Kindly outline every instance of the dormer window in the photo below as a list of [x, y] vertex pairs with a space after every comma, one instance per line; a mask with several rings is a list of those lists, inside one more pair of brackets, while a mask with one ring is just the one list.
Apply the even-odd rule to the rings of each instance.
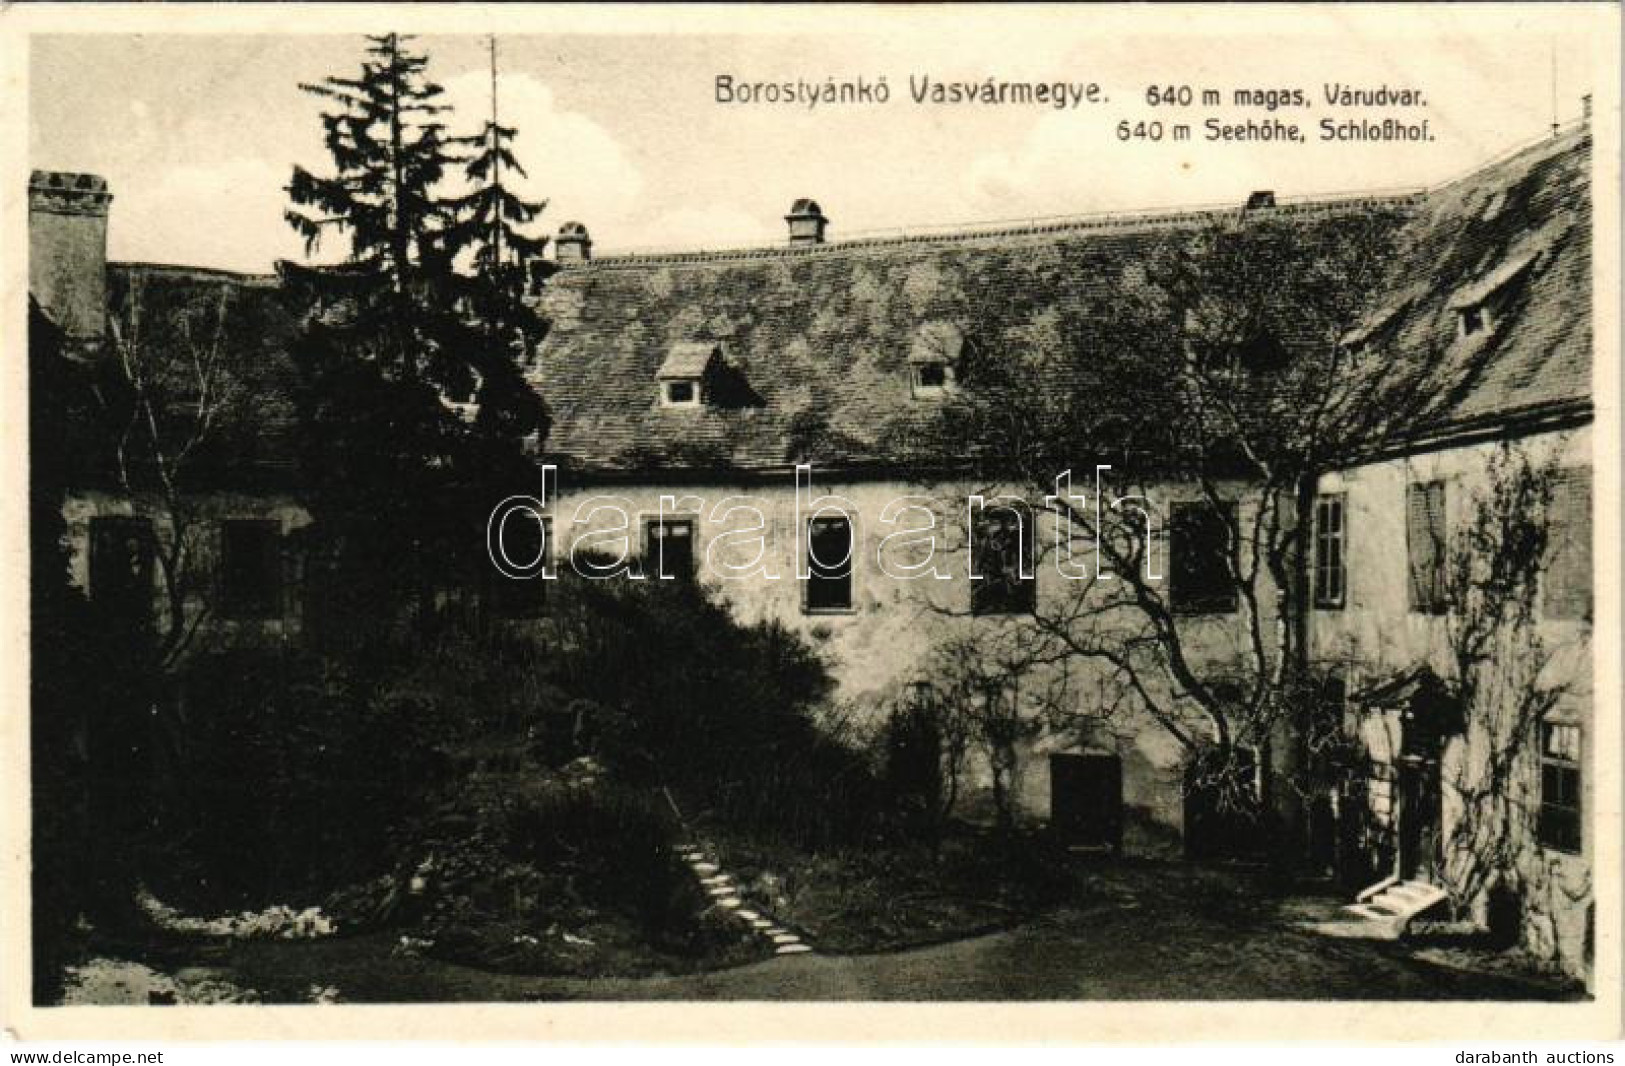
[[1464, 337], [1477, 333], [1488, 328], [1493, 322], [1493, 316], [1489, 307], [1481, 304], [1467, 306], [1459, 309], [1458, 326], [1459, 334]]
[[1450, 301], [1448, 306], [1456, 314], [1457, 337], [1465, 338], [1489, 332], [1498, 324], [1509, 302], [1514, 282], [1525, 274], [1535, 263], [1539, 257], [1537, 253], [1527, 253], [1507, 260], [1472, 284], [1459, 291]]
[[964, 338], [958, 328], [949, 323], [935, 322], [920, 326], [909, 355], [912, 393], [917, 398], [934, 398], [951, 391], [957, 383], [957, 371], [964, 345]]
[[698, 381], [676, 380], [664, 382], [665, 390], [664, 402], [669, 406], [697, 406], [700, 402], [702, 387]]
[[1408, 296], [1391, 304], [1367, 321], [1364, 325], [1345, 334], [1341, 341], [1344, 352], [1353, 360], [1358, 360], [1389, 343], [1396, 333], [1403, 314], [1408, 311], [1414, 300]]
[[700, 408], [707, 400], [707, 383], [717, 367], [724, 359], [721, 346], [714, 342], [682, 342], [672, 346], [656, 375], [661, 406], [677, 408]]
[[941, 390], [947, 386], [949, 379], [949, 369], [945, 364], [937, 363], [915, 365], [914, 372], [914, 386], [917, 393], [923, 390]]

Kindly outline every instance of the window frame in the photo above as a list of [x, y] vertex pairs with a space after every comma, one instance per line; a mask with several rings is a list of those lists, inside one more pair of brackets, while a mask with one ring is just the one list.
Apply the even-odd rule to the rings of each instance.
[[1228, 561], [1219, 555], [1216, 560], [1230, 568], [1236, 564], [1239, 548], [1230, 532], [1237, 524], [1237, 503], [1232, 500], [1222, 500], [1217, 503], [1207, 499], [1175, 501], [1170, 505], [1168, 531], [1168, 591], [1167, 598], [1169, 610], [1176, 616], [1190, 617], [1231, 615], [1239, 611], [1239, 593], [1227, 570], [1222, 598], [1218, 595], [1199, 599], [1193, 602], [1183, 601], [1177, 577], [1182, 564], [1178, 561], [1186, 555], [1178, 543], [1181, 531], [1180, 515], [1198, 511], [1205, 511], [1218, 516], [1225, 534], [1224, 552], [1229, 556]]
[[[266, 621], [282, 618], [285, 608], [285, 583], [283, 569], [283, 527], [279, 518], [229, 517], [219, 521], [219, 551], [215, 588], [217, 608], [223, 618], [239, 621]], [[260, 546], [268, 557], [258, 561], [270, 567], [264, 577], [269, 581], [269, 588], [263, 596], [252, 596], [234, 587], [232, 538], [231, 531], [253, 528], [269, 534], [269, 543]]]
[[[703, 405], [703, 386], [699, 380], [688, 378], [677, 378], [663, 381], [661, 391], [662, 406], [677, 408], [695, 408]], [[686, 388], [689, 392], [689, 399], [674, 399], [673, 390], [679, 388]]]
[[[801, 579], [802, 589], [802, 610], [805, 615], [845, 615], [855, 613], [855, 596], [854, 575], [857, 550], [855, 526], [849, 514], [815, 515], [807, 519], [805, 524], [807, 577]], [[847, 532], [848, 552], [842, 568], [833, 568], [829, 574], [823, 573], [824, 568], [815, 556], [813, 545], [817, 526], [822, 524], [843, 525]], [[844, 603], [828, 602], [814, 602], [825, 594], [814, 589], [837, 588], [844, 584]]]
[[[1314, 546], [1311, 577], [1311, 601], [1313, 609], [1326, 610], [1341, 610], [1346, 606], [1348, 595], [1348, 522], [1347, 491], [1317, 494], [1314, 502], [1313, 525]], [[1335, 530], [1327, 531], [1325, 517], [1327, 509], [1335, 505], [1337, 520]], [[1326, 563], [1327, 545], [1335, 546], [1335, 565]], [[1322, 577], [1335, 573], [1335, 590], [1330, 590]]]
[[[1562, 721], [1541, 721], [1539, 725], [1539, 790], [1536, 824], [1536, 838], [1541, 848], [1576, 855], [1582, 854], [1584, 847], [1584, 731], [1578, 723]], [[1572, 730], [1574, 743], [1573, 757], [1553, 753], [1553, 742], [1558, 730]], [[1551, 785], [1563, 782], [1562, 796], [1550, 799]]]
[[[918, 398], [929, 398], [942, 396], [951, 390], [955, 383], [955, 376], [952, 366], [945, 362], [923, 361], [910, 364], [910, 380], [912, 394]], [[934, 371], [940, 374], [940, 381], [930, 383], [924, 379], [927, 371]]]
[[[646, 518], [644, 525], [644, 556], [648, 575], [658, 580], [692, 583], [698, 579], [697, 523], [693, 517], [662, 517]], [[656, 530], [686, 526], [689, 549], [688, 566], [684, 572], [666, 573], [664, 545], [668, 539], [677, 539], [664, 532], [657, 534]]]
[[[1036, 524], [1036, 509], [1022, 501], [1018, 503], [1005, 500], [984, 506], [977, 510], [972, 521], [970, 550], [973, 576], [971, 581], [970, 612], [975, 617], [1017, 616], [1035, 614], [1037, 609], [1038, 578]], [[1002, 582], [1002, 590], [989, 582], [986, 568], [983, 564], [984, 532], [990, 518], [995, 513], [1016, 514], [1020, 532], [1019, 551], [1022, 557], [1017, 560], [1018, 576], [1014, 584]]]
[[[109, 514], [91, 516], [87, 524], [87, 556], [86, 583], [89, 600], [93, 603], [112, 604], [150, 609], [154, 598], [157, 561], [156, 533], [151, 518], [144, 515]], [[102, 530], [127, 529], [126, 536], [133, 535], [140, 546], [140, 555], [137, 560], [139, 573], [133, 575], [136, 579], [127, 590], [108, 587], [106, 567], [110, 563], [104, 560], [102, 541], [106, 534]], [[144, 584], [146, 593], [142, 603], [121, 603], [116, 593], [120, 591], [136, 594]]]
[[1494, 316], [1487, 300], [1476, 303], [1464, 305], [1458, 309], [1458, 335], [1463, 338], [1489, 332], [1494, 327]]

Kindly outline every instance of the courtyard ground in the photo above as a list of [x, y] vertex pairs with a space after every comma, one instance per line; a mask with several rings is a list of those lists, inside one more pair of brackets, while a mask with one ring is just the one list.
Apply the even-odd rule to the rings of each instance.
[[387, 933], [309, 941], [249, 940], [211, 947], [209, 960], [179, 959], [170, 951], [142, 959], [159, 970], [201, 966], [203, 975], [254, 991], [265, 1002], [309, 1002], [314, 989], [341, 1002], [605, 1000], [823, 1000], [1346, 999], [1427, 1000], [1450, 999], [1545, 1000], [1582, 998], [1573, 984], [1513, 969], [1505, 956], [1470, 950], [1441, 953], [1406, 944], [1328, 938], [1300, 928], [1301, 921], [1335, 909], [1337, 897], [1302, 888], [1272, 893], [1260, 886], [1258, 871], [1210, 866], [1080, 859], [1095, 889], [1084, 903], [1054, 905], [1008, 929], [944, 943], [885, 953], [792, 955], [722, 970], [630, 978], [571, 978], [502, 974], [400, 953]]

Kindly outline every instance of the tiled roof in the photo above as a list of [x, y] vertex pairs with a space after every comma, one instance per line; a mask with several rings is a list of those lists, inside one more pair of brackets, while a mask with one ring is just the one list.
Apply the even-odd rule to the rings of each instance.
[[[951, 358], [965, 345], [992, 359], [1038, 349], [1055, 350], [1083, 336], [1125, 292], [1145, 285], [1145, 265], [1159, 249], [1223, 222], [1273, 229], [1276, 240], [1289, 244], [1308, 227], [1338, 227], [1379, 214], [1400, 221], [1412, 199], [1387, 198], [1038, 226], [993, 232], [702, 254], [605, 259], [564, 270], [549, 280], [541, 307], [554, 326], [530, 376], [554, 413], [548, 456], [566, 467], [606, 474], [775, 471], [806, 460], [823, 469], [900, 469], [955, 449], [933, 436], [952, 397], [915, 397], [908, 367], [928, 344]], [[676, 412], [660, 404], [656, 385], [663, 363], [679, 345], [725, 345], [730, 369], [752, 400]]]
[[672, 345], [655, 376], [661, 379], [686, 379], [702, 377], [709, 368], [720, 346], [713, 342], [680, 342]]
[[[215, 301], [224, 296], [227, 302], [222, 356], [229, 361], [229, 380], [234, 393], [230, 416], [220, 421], [210, 435], [208, 446], [192, 457], [191, 485], [242, 488], [291, 484], [296, 465], [297, 422], [293, 399], [299, 374], [287, 352], [296, 318], [286, 302], [277, 276], [145, 263], [111, 263], [108, 268], [110, 301], [117, 310], [135, 285], [142, 289], [143, 330], [153, 343], [177, 345], [184, 318], [200, 337], [214, 327]], [[106, 471], [97, 469], [95, 457], [88, 457], [85, 479], [94, 484], [106, 480]]]
[[[542, 307], [555, 326], [531, 376], [555, 414], [547, 451], [566, 465], [607, 473], [770, 470], [807, 460], [828, 468], [903, 467], [913, 458], [909, 443], [929, 436], [945, 401], [913, 396], [907, 368], [929, 344], [972, 345], [985, 352], [1011, 353], [1048, 338], [1088, 336], [1089, 311], [1144, 280], [1143, 265], [1158, 241], [1232, 217], [1243, 225], [1334, 226], [1355, 214], [1402, 210], [1407, 217], [1391, 285], [1371, 297], [1372, 313], [1348, 339], [1370, 341], [1370, 366], [1412, 389], [1421, 384], [1429, 402], [1395, 404], [1408, 421], [1388, 431], [1410, 438], [1550, 404], [1586, 404], [1589, 394], [1590, 344], [1588, 135], [1581, 131], [1548, 141], [1422, 196], [1062, 223], [980, 233], [722, 252], [609, 258], [573, 267], [551, 278]], [[655, 382], [675, 352], [707, 350], [725, 343], [730, 363], [756, 401], [674, 413], [659, 405]], [[1493, 327], [1458, 339], [1455, 308], [1492, 296], [1502, 304]]]
[[[1391, 428], [1401, 438], [1447, 437], [1454, 432], [1543, 412], [1566, 412], [1583, 417], [1589, 410], [1591, 391], [1591, 137], [1585, 126], [1538, 144], [1428, 194], [1404, 234], [1390, 287], [1372, 297], [1370, 371], [1425, 399], [1421, 405], [1395, 402], [1395, 410], [1406, 410], [1407, 424]], [[1464, 336], [1458, 324], [1460, 312], [1492, 300], [1496, 307], [1489, 327]]]

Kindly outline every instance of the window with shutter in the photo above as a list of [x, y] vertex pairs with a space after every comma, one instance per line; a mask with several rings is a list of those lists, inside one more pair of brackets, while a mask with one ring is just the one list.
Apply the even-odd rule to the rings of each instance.
[[1591, 474], [1590, 469], [1568, 469], [1558, 473], [1553, 482], [1548, 514], [1546, 556], [1543, 561], [1542, 588], [1542, 612], [1545, 617], [1556, 619], [1590, 619], [1592, 613]]
[[1446, 504], [1445, 483], [1441, 481], [1411, 484], [1408, 488], [1407, 509], [1407, 550], [1409, 605], [1412, 611], [1438, 615], [1445, 611]]

